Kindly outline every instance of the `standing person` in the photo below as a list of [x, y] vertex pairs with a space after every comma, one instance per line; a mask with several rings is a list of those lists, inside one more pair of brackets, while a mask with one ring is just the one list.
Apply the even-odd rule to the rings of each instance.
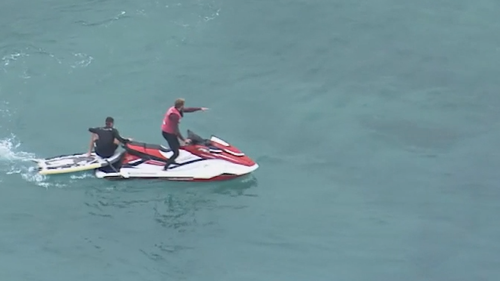
[[179, 156], [179, 151], [180, 145], [179, 138], [186, 144], [190, 142], [190, 140], [183, 137], [179, 129], [180, 119], [183, 117], [184, 113], [188, 113], [202, 110], [203, 112], [209, 108], [199, 107], [184, 107], [185, 99], [180, 98], [175, 101], [174, 106], [170, 107], [165, 114], [161, 128], [162, 130], [162, 135], [167, 142], [170, 148], [173, 152], [173, 154], [167, 161], [164, 167], [164, 171], [168, 169], [169, 165], [175, 163], [175, 159]]
[[114, 119], [111, 117], [107, 117], [105, 121], [105, 126], [103, 127], [89, 128], [88, 130], [92, 133], [89, 150], [87, 154], [89, 157], [93, 148], [94, 148], [97, 155], [103, 158], [108, 158], [114, 155], [119, 143], [124, 143], [133, 139], [126, 139], [121, 137], [118, 131], [114, 126]]

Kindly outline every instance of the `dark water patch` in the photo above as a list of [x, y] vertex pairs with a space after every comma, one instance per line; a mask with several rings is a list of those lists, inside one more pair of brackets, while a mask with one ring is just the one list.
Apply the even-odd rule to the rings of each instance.
[[458, 141], [465, 136], [463, 133], [452, 129], [423, 122], [404, 120], [402, 117], [398, 118], [379, 118], [373, 116], [369, 117], [360, 118], [361, 124], [368, 129], [373, 130], [374, 134], [373, 137], [379, 137], [384, 138], [388, 141], [405, 146], [412, 146], [421, 147], [429, 149], [437, 149], [443, 151], [448, 150]]

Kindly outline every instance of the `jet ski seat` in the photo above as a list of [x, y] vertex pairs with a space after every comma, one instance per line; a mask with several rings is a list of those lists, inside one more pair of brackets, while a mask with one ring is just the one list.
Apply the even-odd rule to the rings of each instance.
[[146, 143], [142, 142], [130, 141], [128, 144], [146, 149], [151, 149], [158, 150], [164, 152], [169, 152], [172, 150], [162, 145]]

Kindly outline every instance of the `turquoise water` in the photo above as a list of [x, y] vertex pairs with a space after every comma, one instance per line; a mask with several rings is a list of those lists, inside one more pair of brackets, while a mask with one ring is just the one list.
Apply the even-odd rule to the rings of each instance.
[[[427, 280], [445, 281], [496, 280], [500, 272], [499, 181], [498, 134], [500, 98], [500, 22], [498, 1], [397, 1], [393, 0], [351, 1], [265, 1], [191, 0], [181, 1], [15, 1], [2, 2], [0, 33], [1, 68], [0, 75], [0, 274], [1, 280], [155, 280], [274, 280], [344, 280], [348, 281]], [[89, 140], [88, 127], [101, 125], [105, 117], [111, 114], [123, 136], [154, 143], [162, 142], [159, 128], [164, 111], [179, 97], [185, 97], [188, 106], [208, 106], [210, 111], [193, 113], [182, 119], [182, 130], [191, 129], [202, 136], [217, 135], [239, 147], [261, 165], [251, 178], [222, 183], [175, 183], [156, 181], [111, 182], [95, 179], [91, 173], [47, 177], [37, 176], [29, 159], [85, 151]]]

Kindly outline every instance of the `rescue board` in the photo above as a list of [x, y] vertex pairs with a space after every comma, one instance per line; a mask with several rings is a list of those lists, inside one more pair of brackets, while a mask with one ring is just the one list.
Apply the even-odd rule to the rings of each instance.
[[42, 175], [49, 175], [71, 173], [91, 170], [96, 169], [107, 166], [114, 163], [118, 161], [124, 152], [122, 151], [117, 151], [112, 157], [106, 158], [102, 158], [93, 153], [89, 157], [86, 153], [62, 155], [49, 158], [32, 160], [38, 164], [38, 173]]

